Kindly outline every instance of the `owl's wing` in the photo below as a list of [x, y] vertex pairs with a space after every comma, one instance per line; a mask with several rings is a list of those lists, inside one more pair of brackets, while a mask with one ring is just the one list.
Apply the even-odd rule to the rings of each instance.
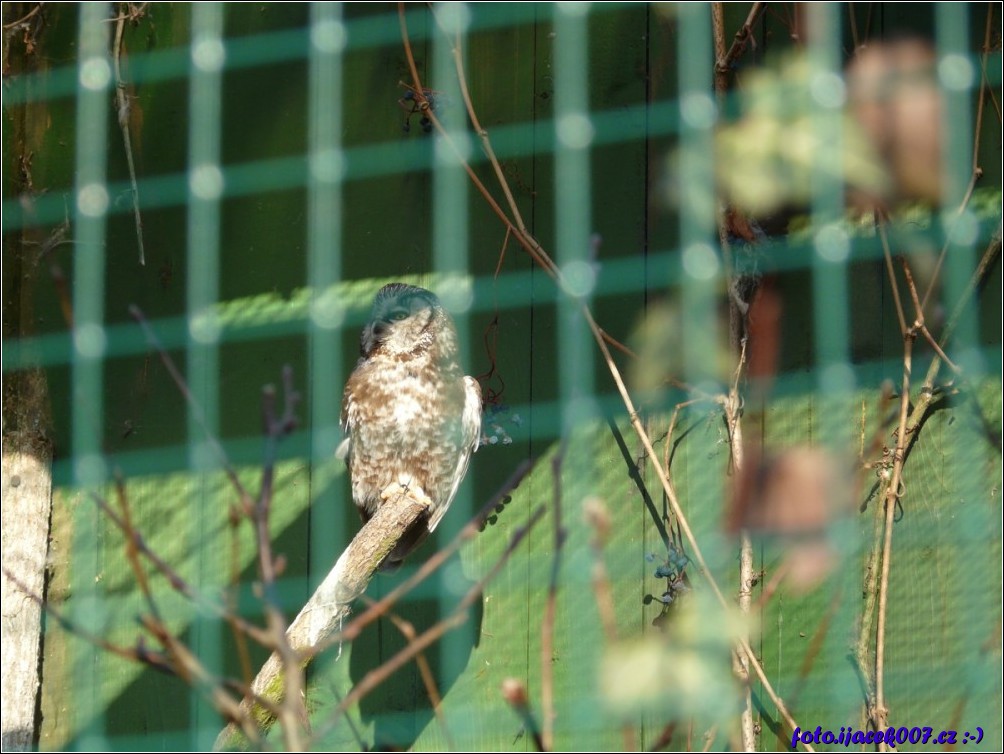
[[348, 463], [349, 456], [351, 449], [351, 436], [346, 436], [338, 445], [335, 451], [335, 456], [337, 459], [344, 460]]
[[434, 530], [452, 502], [466, 474], [471, 454], [477, 450], [480, 441], [482, 418], [482, 402], [480, 384], [473, 378], [465, 375], [465, 401], [461, 421], [462, 444], [458, 456], [456, 467], [447, 499], [436, 506], [436, 512], [429, 518], [428, 527], [429, 532]]

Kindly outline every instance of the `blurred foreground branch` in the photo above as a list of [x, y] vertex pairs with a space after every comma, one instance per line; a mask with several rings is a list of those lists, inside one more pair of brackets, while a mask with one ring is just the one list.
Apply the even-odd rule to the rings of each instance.
[[[459, 32], [453, 40], [454, 57], [464, 101], [497, 178], [510, 206], [511, 217], [499, 204], [478, 176], [461, 150], [439, 120], [429, 102], [418, 70], [407, 27], [404, 4], [399, 2], [398, 7], [403, 47], [412, 79], [411, 87], [419, 107], [451, 150], [475, 187], [505, 227], [507, 234], [512, 236], [535, 262], [552, 278], [559, 289], [579, 304], [579, 310], [594, 338], [624, 404], [626, 412], [647, 456], [651, 462], [683, 533], [693, 551], [695, 560], [719, 604], [727, 611], [732, 607], [710, 570], [667, 475], [658, 462], [658, 457], [627, 388], [621, 373], [610, 352], [611, 338], [597, 323], [588, 305], [567, 282], [559, 267], [527, 228], [514, 202], [503, 170], [492, 150], [484, 145], [489, 144], [487, 131], [479, 126], [463, 71]], [[741, 638], [738, 643], [740, 653], [745, 656], [762, 684], [764, 691], [777, 708], [786, 725], [793, 730], [799, 726], [775, 691], [748, 641]], [[804, 745], [806, 751], [814, 751], [810, 745]]]
[[[285, 641], [302, 669], [315, 654], [314, 650], [341, 626], [350, 613], [353, 600], [362, 595], [375, 572], [406, 531], [426, 513], [426, 505], [407, 492], [382, 505], [351, 541], [327, 576], [304, 606], [285, 632]], [[274, 709], [257, 701], [262, 698], [279, 706], [286, 697], [290, 668], [279, 651], [274, 651], [251, 683], [251, 694], [241, 702], [240, 711], [253, 719], [259, 728], [266, 729], [275, 721]], [[215, 750], [242, 748], [248, 743], [236, 721], [231, 721], [217, 737]]]

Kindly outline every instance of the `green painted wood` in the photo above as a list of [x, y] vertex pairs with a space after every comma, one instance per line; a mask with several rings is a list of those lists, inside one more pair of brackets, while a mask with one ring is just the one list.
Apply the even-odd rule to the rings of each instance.
[[[479, 450], [451, 517], [418, 557], [443, 543], [525, 458], [537, 465], [486, 530], [397, 613], [421, 632], [489, 569], [534, 508], [550, 509], [555, 484], [550, 463], [559, 449], [560, 386], [569, 369], [591, 369], [608, 420], [575, 429], [564, 448], [560, 482], [565, 526], [553, 656], [557, 747], [611, 749], [623, 746], [619, 718], [604, 699], [599, 667], [609, 654], [590, 582], [592, 562], [581, 506], [589, 495], [604, 499], [615, 526], [604, 558], [613, 589], [618, 636], [656, 638], [658, 607], [643, 600], [665, 588], [645, 555], [662, 552], [662, 496], [597, 354], [589, 364], [560, 364], [554, 286], [517, 247], [473, 189], [462, 211], [469, 217], [469, 269], [477, 296], [467, 319], [466, 365], [491, 388], [485, 431], [497, 441]], [[284, 4], [227, 6], [222, 149], [229, 184], [222, 203], [220, 424], [224, 442], [253, 490], [261, 452], [259, 390], [291, 363], [307, 403], [320, 391], [340, 393], [344, 375], [307, 385], [306, 273], [307, 6]], [[156, 3], [125, 35], [135, 92], [134, 144], [142, 187], [148, 265], [137, 267], [121, 136], [109, 129], [109, 178], [114, 184], [108, 236], [105, 309], [114, 334], [104, 372], [106, 416], [100, 418], [109, 464], [124, 468], [135, 514], [150, 542], [185, 574], [196, 560], [185, 510], [194, 480], [185, 475], [185, 405], [155, 356], [139, 344], [125, 307], [141, 305], [184, 368], [185, 214], [189, 7]], [[896, 725], [983, 726], [1000, 745], [1000, 657], [992, 649], [1001, 606], [1000, 455], [985, 442], [964, 402], [932, 416], [908, 465], [903, 517], [896, 523], [889, 626], [889, 695]], [[678, 25], [662, 8], [597, 6], [589, 19], [589, 96], [600, 136], [592, 155], [591, 231], [597, 233], [601, 289], [593, 304], [598, 321], [616, 338], [629, 342], [644, 314], [678, 282], [662, 261], [678, 243], [678, 219], [671, 203], [675, 123], [666, 114], [677, 93]], [[432, 160], [435, 141], [416, 126], [403, 134], [399, 81], [408, 78], [393, 4], [359, 4], [343, 9], [350, 33], [344, 71], [344, 147], [351, 150], [344, 192], [344, 281], [335, 290], [346, 311], [345, 329], [335, 336], [347, 369], [356, 359], [358, 330], [375, 289], [392, 278], [432, 284]], [[541, 622], [554, 549], [549, 511], [488, 589], [462, 629], [427, 655], [444, 700], [445, 729], [436, 721], [414, 664], [405, 667], [324, 738], [328, 748], [408, 747], [525, 750], [534, 746], [498, 690], [504, 678], [520, 678], [540, 716]], [[469, 85], [482, 123], [488, 129], [527, 225], [547, 249], [554, 251], [553, 9], [547, 4], [470, 5], [473, 27], [466, 41]], [[805, 726], [858, 725], [859, 687], [848, 657], [856, 632], [863, 556], [871, 535], [873, 500], [868, 510], [847, 520], [841, 566], [821, 588], [802, 596], [782, 587], [758, 616], [753, 638], [769, 675]], [[816, 380], [805, 248], [778, 244], [766, 252], [785, 306], [780, 382], [767, 405], [747, 407], [746, 437], [774, 448], [823, 442]], [[191, 691], [179, 682], [105, 656], [97, 667], [110, 749], [185, 749], [205, 733], [191, 731]], [[735, 591], [735, 543], [722, 533], [728, 452], [721, 420], [708, 405], [682, 413], [671, 468], [674, 483], [720, 584]], [[284, 443], [272, 529], [276, 548], [288, 560], [281, 593], [291, 615], [309, 595], [309, 503], [324, 494], [342, 501], [338, 516], [346, 539], [358, 526], [341, 463], [308, 469], [305, 433]], [[835, 411], [855, 444], [862, 400], [871, 413], [881, 379], [898, 380], [901, 345], [882, 267], [871, 258], [851, 264], [850, 326], [862, 390]], [[318, 725], [352, 685], [405, 644], [396, 627], [384, 620], [359, 641], [311, 670], [311, 705]], [[71, 747], [87, 721], [75, 717], [75, 643], [48, 621], [41, 748]], [[117, 535], [105, 526], [100, 535], [102, 625], [117, 641], [134, 642], [141, 605]], [[35, 185], [61, 201], [38, 240], [59, 220], [73, 180], [73, 99], [53, 94], [50, 127], [33, 163]], [[63, 607], [88, 596], [66, 592], [75, 522], [93, 509], [63, 483], [54, 512], [52, 599]], [[979, 310], [991, 379], [980, 398], [993, 428], [1000, 428], [998, 267]], [[46, 6], [50, 93], [74, 58], [77, 9]], [[69, 349], [47, 371], [53, 406], [57, 478], [68, 479]], [[668, 694], [626, 715], [642, 746], [649, 746], [693, 697]], [[240, 610], [259, 617], [252, 550], [246, 526], [239, 538]], [[407, 13], [420, 69], [428, 77], [435, 24], [422, 7]], [[639, 401], [659, 454], [677, 390]], [[38, 332], [65, 333], [57, 286], [38, 288]], [[704, 626], [720, 629], [718, 613], [700, 603], [672, 649], [687, 652]], [[750, 62], [789, 45], [781, 13], [769, 17]], [[193, 610], [155, 579], [159, 601], [182, 636], [190, 630]], [[218, 558], [229, 557], [224, 484], [214, 476], [204, 481], [214, 490]], [[763, 749], [774, 748], [775, 710], [754, 685]], [[876, 6], [885, 30], [930, 22], [890, 6]], [[766, 581], [777, 571], [780, 554], [767, 543], [756, 554]], [[410, 563], [400, 574], [379, 576], [369, 592], [376, 599], [412, 572]], [[75, 248], [65, 245], [51, 257], [72, 277]], [[318, 557], [333, 562], [345, 543], [333, 532]], [[1000, 185], [999, 161], [985, 159], [986, 185]], [[743, 21], [746, 6], [727, 7], [729, 29]], [[975, 44], [985, 11], [974, 4], [970, 13]], [[462, 102], [451, 102], [443, 117], [463, 118]], [[999, 217], [999, 192], [980, 217]], [[723, 747], [735, 733], [724, 725], [714, 743]], [[477, 173], [494, 186], [490, 170], [481, 160]], [[726, 651], [709, 668], [728, 671]], [[687, 746], [685, 725], [671, 745]], [[689, 732], [696, 749], [704, 729]], [[225, 667], [240, 672], [235, 653]]]

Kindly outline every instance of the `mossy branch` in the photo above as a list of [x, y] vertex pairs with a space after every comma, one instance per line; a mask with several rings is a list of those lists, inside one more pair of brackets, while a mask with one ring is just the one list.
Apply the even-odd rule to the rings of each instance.
[[[427, 506], [406, 490], [395, 499], [388, 500], [360, 530], [347, 547], [326, 577], [293, 621], [286, 633], [286, 640], [291, 650], [298, 655], [301, 668], [306, 667], [315, 654], [315, 648], [326, 641], [344, 622], [350, 613], [353, 601], [362, 595], [376, 571], [404, 534], [427, 513]], [[253, 700], [257, 697], [270, 701], [277, 707], [282, 703], [286, 686], [283, 660], [279, 652], [273, 652], [253, 681], [250, 694], [240, 705], [241, 714], [250, 716], [263, 731], [275, 722], [274, 712]], [[242, 749], [247, 747], [248, 742], [236, 721], [231, 721], [217, 737], [214, 750]]]

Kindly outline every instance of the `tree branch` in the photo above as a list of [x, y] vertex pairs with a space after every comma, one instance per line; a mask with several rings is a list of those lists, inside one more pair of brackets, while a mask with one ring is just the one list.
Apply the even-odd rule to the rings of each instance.
[[[412, 83], [416, 101], [427, 106], [423, 110], [445, 142], [454, 152], [467, 175], [508, 231], [565, 294], [580, 302], [580, 311], [595, 339], [621, 397], [632, 425], [653, 465], [684, 535], [693, 549], [696, 561], [720, 605], [727, 610], [731, 607], [709, 569], [667, 476], [660, 466], [654, 449], [607, 344], [608, 337], [598, 325], [589, 308], [568, 287], [560, 270], [537, 240], [508, 216], [484, 185], [444, 128], [426, 100], [409, 39], [403, 3], [398, 3], [399, 17], [405, 54], [413, 79]], [[775, 705], [784, 721], [792, 730], [799, 727], [769, 681], [759, 661], [746, 639], [740, 638], [738, 644], [763, 685], [764, 690]], [[806, 751], [814, 751], [810, 745], [804, 745]], [[501, 180], [505, 182], [504, 173]]]
[[[285, 635], [289, 648], [299, 659], [301, 668], [308, 664], [314, 653], [313, 649], [338, 629], [350, 613], [353, 600], [362, 595], [375, 572], [403, 535], [427, 513], [427, 507], [410, 492], [406, 491], [396, 498], [385, 502], [355, 536], [326, 577], [290, 625]], [[278, 705], [285, 699], [286, 687], [285, 661], [279, 652], [273, 652], [251, 684], [251, 692]], [[251, 717], [262, 730], [270, 727], [275, 718], [272, 711], [246, 697], [240, 704], [240, 714]], [[231, 722], [217, 737], [214, 750], [242, 748], [247, 742], [235, 722]]]

